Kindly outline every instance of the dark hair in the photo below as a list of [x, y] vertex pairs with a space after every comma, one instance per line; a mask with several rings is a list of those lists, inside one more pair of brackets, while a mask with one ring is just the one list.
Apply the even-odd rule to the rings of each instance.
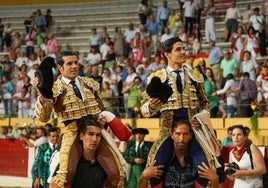
[[137, 78], [141, 83], [142, 81], [142, 79], [138, 76], [137, 76], [133, 79], [134, 82]]
[[42, 126], [38, 127], [36, 127], [36, 130], [39, 130], [37, 129], [41, 130], [44, 135], [44, 136], [48, 136], [47, 135], [46, 129]]
[[227, 128], [227, 132], [232, 131], [233, 130], [233, 126], [231, 126]]
[[243, 75], [243, 77], [248, 77], [249, 78], [250, 76], [249, 72], [244, 72]]
[[247, 50], [245, 52], [244, 50], [243, 56], [246, 52], [247, 53], [250, 55], [251, 58], [251, 52]]
[[234, 79], [234, 75], [231, 73], [229, 73], [226, 77], [227, 81], [228, 80]]
[[49, 137], [51, 133], [54, 132], [58, 132], [58, 129], [56, 127], [52, 127], [48, 129], [47, 134]]
[[237, 128], [238, 129], [242, 130], [242, 131], [245, 136], [249, 136], [248, 135], [244, 126], [242, 125], [234, 125], [233, 128], [233, 130]]
[[80, 132], [84, 134], [85, 134], [88, 126], [93, 126], [101, 128], [100, 124], [95, 120], [91, 119], [93, 118], [88, 119], [90, 118], [87, 119], [84, 121], [80, 123]]
[[167, 62], [167, 59], [165, 55], [164, 56], [165, 51], [167, 53], [171, 53], [172, 50], [175, 43], [180, 42], [182, 43], [182, 40], [180, 38], [176, 37], [172, 37], [172, 38], [166, 40], [162, 45], [162, 54], [166, 62]]
[[174, 121], [171, 129], [171, 132], [174, 132], [175, 128], [176, 128], [181, 125], [187, 125], [191, 134], [193, 131], [192, 132], [192, 127], [189, 121], [187, 120], [180, 119], [182, 120], [178, 120]]
[[58, 57], [57, 57], [56, 61], [58, 65], [63, 66], [64, 62], [63, 57], [68, 56], [75, 56], [73, 55], [77, 56], [77, 53], [75, 51], [67, 50], [66, 51], [62, 51]]

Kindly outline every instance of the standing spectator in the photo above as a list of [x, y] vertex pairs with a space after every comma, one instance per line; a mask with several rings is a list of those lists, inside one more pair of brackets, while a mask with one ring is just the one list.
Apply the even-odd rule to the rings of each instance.
[[227, 136], [225, 137], [224, 138], [222, 142], [222, 146], [232, 146], [230, 147], [234, 146], [234, 144], [232, 138], [232, 134], [233, 126], [229, 127], [227, 129]]
[[182, 22], [183, 24], [184, 20], [183, 17], [184, 19], [182, 12], [183, 14], [183, 6], [186, 0], [178, 0], [179, 5], [180, 9], [180, 19]]
[[15, 61], [17, 59], [17, 55], [19, 55], [21, 51], [21, 46], [23, 43], [21, 36], [19, 32], [16, 32], [13, 38], [12, 37], [11, 51], [15, 53], [15, 57], [14, 55], [15, 58], [13, 60]]
[[48, 142], [45, 143], [39, 146], [39, 147], [36, 158], [35, 157], [34, 172], [34, 177], [36, 177], [34, 181], [33, 186], [34, 188], [38, 188], [41, 186], [44, 188], [48, 188], [49, 186], [47, 180], [51, 172], [50, 171], [50, 159], [54, 151], [58, 144], [58, 139], [59, 135], [58, 130], [57, 128], [49, 128], [47, 132], [47, 136]]
[[89, 44], [90, 48], [94, 48], [95, 47], [98, 53], [99, 51], [100, 41], [100, 37], [98, 33], [97, 35], [97, 30], [96, 28], [92, 28], [91, 31], [91, 35], [89, 37]]
[[255, 81], [251, 80], [250, 78], [250, 74], [247, 72], [243, 72], [243, 75], [239, 83], [238, 87], [231, 90], [231, 92], [235, 92], [239, 91], [239, 96], [240, 102], [239, 100], [240, 110], [240, 116], [243, 117], [250, 117], [253, 115], [253, 111], [251, 107], [251, 101], [252, 103], [255, 99], [256, 101], [257, 93], [257, 87]]
[[137, 188], [137, 184], [142, 172], [145, 168], [147, 159], [152, 143], [144, 140], [145, 136], [149, 134], [149, 133], [148, 129], [142, 128], [137, 128], [132, 131], [132, 132], [135, 137], [135, 140], [128, 142], [127, 145], [126, 149], [123, 155], [127, 162], [131, 164], [130, 176], [128, 181], [127, 184], [126, 188]]
[[58, 42], [55, 38], [53, 33], [49, 33], [48, 36], [48, 40], [47, 45], [48, 51], [47, 56], [49, 56], [55, 58], [56, 58], [59, 52], [59, 47]]
[[244, 60], [242, 61], [241, 68], [241, 72], [243, 73], [248, 72], [250, 76], [249, 77], [252, 81], [256, 81], [256, 76], [258, 71], [259, 73], [259, 67], [256, 61], [256, 60], [251, 58], [251, 53], [248, 51], [244, 51], [244, 56], [243, 54]]
[[30, 99], [31, 101], [30, 95], [27, 91], [26, 88], [21, 88], [21, 91], [19, 93], [15, 93], [13, 97], [14, 100], [16, 100], [16, 105], [18, 109], [18, 118], [29, 118], [29, 110], [31, 106]]
[[225, 51], [223, 52], [224, 56], [224, 57], [220, 64], [220, 69], [221, 69], [223, 73], [222, 74], [223, 78], [222, 83], [222, 87], [223, 87], [226, 81], [227, 75], [230, 74], [234, 75], [236, 77], [239, 73], [239, 65], [237, 61], [232, 57], [232, 52], [230, 49], [229, 51]]
[[247, 31], [249, 27], [250, 23], [250, 21], [249, 21], [251, 16], [253, 15], [253, 9], [252, 11], [251, 6], [249, 2], [246, 6], [246, 10], [243, 10], [243, 12], [241, 12], [242, 20], [243, 27], [245, 31], [246, 30]]
[[10, 23], [9, 24], [8, 22], [4, 28], [3, 33], [3, 37], [4, 43], [6, 46], [6, 51], [9, 52], [11, 47], [12, 41], [12, 29]]
[[178, 15], [176, 13], [176, 9], [172, 9], [171, 14], [169, 16], [168, 22], [168, 26], [170, 30], [170, 33], [173, 34], [174, 37], [177, 31], [177, 27], [179, 26], [178, 22], [179, 24], [179, 19], [180, 19]]
[[147, 16], [149, 8], [148, 5], [148, 0], [141, 0], [138, 6], [138, 13], [140, 21], [140, 24], [145, 25], [147, 20]]
[[124, 56], [127, 58], [129, 57], [132, 51], [131, 44], [132, 38], [133, 40], [137, 31], [134, 27], [133, 23], [129, 23], [128, 27], [129, 28], [125, 30], [124, 35], [124, 40], [126, 45], [125, 52]]
[[146, 22], [148, 23], [145, 24], [145, 28], [146, 27], [148, 31], [150, 36], [151, 36], [153, 42], [153, 46], [154, 46], [153, 52], [156, 53], [158, 49], [157, 47], [158, 37], [157, 39], [158, 35], [159, 25], [157, 21], [156, 20], [154, 15], [150, 15], [150, 20]]
[[100, 46], [105, 43], [107, 38], [110, 38], [107, 30], [107, 27], [102, 27], [102, 32], [100, 36]]
[[226, 98], [226, 103], [224, 109], [226, 109], [227, 113], [227, 117], [233, 117], [236, 111], [238, 103], [237, 94], [233, 92], [229, 92], [231, 91], [238, 86], [235, 80], [234, 79], [234, 75], [230, 73], [231, 74], [228, 74], [226, 78], [227, 80], [223, 88], [224, 89], [218, 90], [212, 94], [212, 96], [216, 95], [225, 94]]
[[201, 50], [203, 39], [202, 34], [201, 36], [200, 28], [194, 28], [193, 35], [193, 40], [191, 44], [190, 42], [190, 45], [193, 51], [193, 54], [199, 54]]
[[104, 68], [103, 70], [102, 79], [103, 77], [102, 82], [102, 83], [107, 82], [108, 82], [110, 87], [113, 91], [113, 93], [116, 97], [118, 93], [116, 85], [117, 85], [116, 75], [115, 74], [111, 74], [111, 72], [108, 68]]
[[36, 35], [33, 28], [29, 28], [29, 30], [25, 37], [26, 45], [26, 50], [25, 48], [26, 52], [25, 50], [26, 57], [29, 57], [30, 54], [34, 53], [34, 48]]
[[251, 52], [251, 57], [252, 59], [256, 59], [257, 54], [259, 54], [260, 50], [260, 39], [258, 31], [257, 33], [253, 26], [250, 26], [248, 30], [248, 33], [245, 38], [244, 43], [244, 50]]
[[210, 51], [209, 54], [208, 61], [211, 68], [215, 77], [216, 87], [216, 89], [220, 89], [221, 88], [222, 78], [222, 73], [220, 69], [220, 64], [223, 57], [222, 51], [221, 51], [220, 47], [217, 47], [215, 41], [210, 41], [209, 44]]
[[29, 28], [35, 28], [35, 20], [36, 12], [33, 12], [31, 15], [24, 20], [24, 24], [26, 33], [27, 35], [29, 31]]
[[[195, 2], [193, 1], [195, 0], [189, 0], [185, 2], [183, 6], [184, 12], [184, 16], [185, 20], [184, 27], [186, 34], [188, 34], [192, 35], [194, 23], [195, 23], [196, 12], [198, 9], [198, 8]], [[190, 26], [189, 31], [188, 28], [189, 24]]]
[[244, 30], [242, 26], [238, 26], [237, 31], [232, 34], [230, 39], [232, 51], [233, 51], [233, 56], [236, 61], [239, 62], [243, 61], [243, 55], [241, 60], [241, 53], [243, 53], [244, 45], [244, 41], [246, 37], [245, 33], [244, 35]]
[[254, 7], [254, 14], [250, 17], [249, 22], [251, 27], [252, 26], [259, 35], [260, 41], [260, 53], [262, 56], [266, 54], [265, 36], [265, 19], [263, 15], [261, 13], [260, 15], [260, 10], [257, 6], [255, 9]]
[[197, 14], [196, 19], [197, 17], [196, 22], [196, 23], [200, 29], [201, 25], [200, 26], [201, 22], [202, 12], [204, 8], [204, 0], [194, 0], [195, 4], [196, 2], [197, 8]]
[[0, 17], [0, 52], [2, 52], [3, 48], [3, 38], [4, 24], [3, 26], [2, 21]]
[[2, 76], [2, 87], [1, 85], [2, 89], [2, 93], [4, 106], [5, 113], [5, 117], [12, 117], [13, 113], [13, 101], [12, 99], [14, 92], [15, 89], [13, 84], [10, 80], [10, 79], [5, 76]]
[[39, 8], [37, 11], [37, 14], [35, 20], [35, 24], [36, 28], [40, 28], [43, 32], [44, 31], [47, 24], [45, 14], [44, 16]]
[[113, 103], [115, 100], [114, 92], [113, 91], [110, 87], [110, 83], [108, 81], [104, 81], [103, 83], [102, 81], [101, 90], [101, 96], [103, 100], [104, 107], [108, 110], [112, 112], [113, 112], [112, 110], [114, 103]]
[[115, 51], [119, 64], [123, 63], [123, 59], [124, 51], [125, 47], [124, 36], [122, 33], [122, 31], [120, 27], [116, 27], [115, 29], [114, 42], [114, 47]]
[[144, 44], [144, 49], [145, 57], [148, 61], [149, 60], [152, 58], [152, 55], [154, 51], [154, 45], [152, 39], [152, 38], [148, 33], [145, 37]]
[[216, 7], [215, 6], [214, 0], [209, 0], [209, 2], [207, 8], [204, 13], [205, 17], [206, 15], [205, 26], [205, 35], [206, 41], [208, 44], [210, 40], [216, 41], [215, 26]]
[[16, 80], [17, 80], [15, 93], [17, 93], [21, 92], [21, 90], [24, 84], [24, 79], [27, 75], [27, 66], [28, 65], [24, 64], [22, 66], [18, 68], [18, 71], [16, 76], [15, 74]]
[[256, 82], [258, 89], [258, 91], [260, 91], [264, 100], [264, 114], [267, 115], [268, 113], [268, 66], [266, 65], [264, 66], [263, 66], [260, 74], [257, 78]]
[[141, 96], [143, 91], [144, 91], [142, 87], [142, 81], [140, 77], [138, 76], [134, 78], [133, 83], [129, 86], [123, 88], [122, 92], [123, 94], [127, 93], [127, 100], [128, 118], [136, 118], [140, 115], [135, 112], [135, 108], [139, 108], [141, 104]]
[[105, 63], [107, 60], [107, 55], [110, 49], [110, 45], [111, 41], [109, 37], [107, 38], [106, 38], [105, 42], [100, 46], [100, 50], [99, 50], [100, 52], [102, 64], [105, 65]]
[[206, 73], [204, 85], [205, 91], [209, 101], [210, 107], [210, 117], [212, 118], [216, 118], [218, 113], [219, 105], [219, 100], [218, 96], [212, 96], [211, 94], [215, 92], [215, 85], [214, 76], [212, 70], [209, 68], [207, 68], [206, 71]]
[[231, 6], [227, 9], [225, 19], [227, 33], [226, 35], [225, 42], [228, 42], [230, 37], [232, 34], [232, 33], [237, 31], [238, 23], [238, 19], [242, 19], [241, 18], [240, 12], [238, 8], [236, 8], [236, 3], [237, 2], [233, 1], [231, 2]]
[[136, 32], [135, 37], [133, 38], [131, 42], [132, 54], [131, 61], [132, 59], [132, 65], [137, 66], [137, 65], [140, 61], [141, 63], [144, 56], [144, 43], [142, 39], [141, 40], [141, 36], [140, 32]]
[[164, 34], [164, 30], [167, 25], [169, 16], [171, 12], [169, 6], [168, 8], [168, 4], [167, 0], [163, 0], [162, 2], [162, 6], [158, 8], [157, 17], [157, 21], [159, 24], [161, 28], [161, 35]]
[[53, 18], [51, 14], [51, 9], [48, 9], [47, 8], [45, 17], [46, 21], [46, 28], [45, 26], [46, 32], [47, 34], [51, 32], [51, 28], [54, 24], [54, 22]]

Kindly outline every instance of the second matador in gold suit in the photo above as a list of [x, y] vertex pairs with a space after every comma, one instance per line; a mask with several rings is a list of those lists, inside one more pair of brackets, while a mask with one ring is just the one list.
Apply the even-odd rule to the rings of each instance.
[[[82, 154], [81, 149], [74, 147], [80, 144], [74, 144], [78, 134], [80, 121], [81, 123], [87, 118], [99, 119], [100, 117], [105, 119], [105, 123], [109, 126], [118, 138], [126, 141], [131, 136], [131, 132], [124, 126], [120, 120], [111, 113], [107, 111], [105, 111], [99, 93], [100, 88], [99, 83], [92, 79], [78, 76], [78, 60], [76, 54], [72, 51], [63, 51], [57, 59], [57, 67], [61, 74], [55, 82], [51, 84], [52, 89], [46, 88], [47, 75], [42, 75], [42, 72], [51, 71], [51, 68], [47, 70], [40, 70], [40, 76], [34, 80], [34, 85], [38, 87], [41, 94], [37, 100], [35, 112], [40, 121], [47, 122], [50, 118], [53, 109], [57, 116], [64, 124], [65, 128], [60, 151], [60, 161], [59, 170], [53, 180], [53, 183], [58, 187], [70, 186], [72, 182], [78, 162]], [[124, 183], [125, 176], [122, 162], [125, 162], [115, 145], [111, 145], [108, 134], [105, 130], [102, 130], [102, 134], [103, 140], [100, 144], [97, 154], [97, 160], [105, 170], [107, 177], [105, 184], [106, 187], [117, 188], [121, 188]], [[76, 87], [80, 90], [80, 95], [77, 95], [72, 82], [74, 82]], [[45, 67], [45, 63], [52, 63], [43, 61], [39, 67]], [[39, 85], [44, 85], [43, 87]]]
[[[220, 150], [216, 138], [209, 120], [209, 113], [205, 110], [209, 110], [209, 104], [205, 93], [203, 84], [204, 80], [201, 73], [185, 64], [185, 52], [182, 41], [178, 38], [172, 38], [165, 41], [162, 46], [162, 53], [166, 61], [167, 65], [166, 67], [150, 75], [148, 79], [148, 87], [153, 77], [159, 77], [162, 84], [166, 84], [170, 86], [173, 92], [172, 94], [165, 103], [154, 97], [149, 97], [148, 89], [143, 102], [142, 101], [141, 111], [144, 117], [153, 117], [159, 110], [161, 114], [160, 121], [160, 131], [159, 136], [150, 151], [147, 162], [147, 166], [152, 164], [155, 159], [156, 161], [155, 165], [167, 165], [173, 154], [173, 142], [170, 137], [170, 133], [172, 125], [176, 120], [183, 119], [193, 121], [194, 116], [198, 122], [199, 126], [194, 129], [195, 137], [190, 144], [189, 151], [194, 163], [194, 165], [198, 170], [197, 166], [202, 162], [204, 162], [214, 169], [221, 166], [220, 165], [216, 158], [220, 155]], [[151, 179], [150, 182], [151, 186], [156, 186], [161, 183], [161, 179]], [[197, 182], [203, 186], [207, 186], [208, 182], [202, 178], [198, 178]], [[181, 83], [178, 86], [177, 82], [178, 72], [179, 74]], [[154, 106], [157, 102], [159, 106]], [[178, 89], [179, 86], [183, 88]], [[210, 139], [203, 138], [205, 137]]]

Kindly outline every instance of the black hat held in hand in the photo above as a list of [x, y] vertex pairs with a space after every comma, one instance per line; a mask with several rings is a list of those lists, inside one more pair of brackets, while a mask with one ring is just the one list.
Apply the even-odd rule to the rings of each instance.
[[55, 59], [51, 57], [46, 57], [41, 63], [39, 67], [35, 73], [39, 80], [38, 88], [42, 96], [46, 98], [52, 98], [53, 96], [52, 87], [53, 89], [54, 78], [52, 70], [53, 67], [55, 67]]
[[160, 78], [155, 76], [156, 77], [153, 77], [151, 81], [148, 85], [146, 89], [146, 90], [148, 94], [151, 98], [158, 98], [164, 103], [166, 103], [168, 99], [172, 94], [173, 92], [171, 87], [167, 84], [161, 82]]

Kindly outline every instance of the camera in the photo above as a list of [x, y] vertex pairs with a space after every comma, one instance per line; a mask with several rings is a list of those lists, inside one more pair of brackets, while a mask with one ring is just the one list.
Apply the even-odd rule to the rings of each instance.
[[226, 165], [227, 169], [226, 168], [225, 172], [227, 175], [231, 175], [235, 173], [236, 171], [236, 170], [240, 169], [238, 164], [234, 163], [236, 162], [231, 162], [233, 163], [230, 163]]

